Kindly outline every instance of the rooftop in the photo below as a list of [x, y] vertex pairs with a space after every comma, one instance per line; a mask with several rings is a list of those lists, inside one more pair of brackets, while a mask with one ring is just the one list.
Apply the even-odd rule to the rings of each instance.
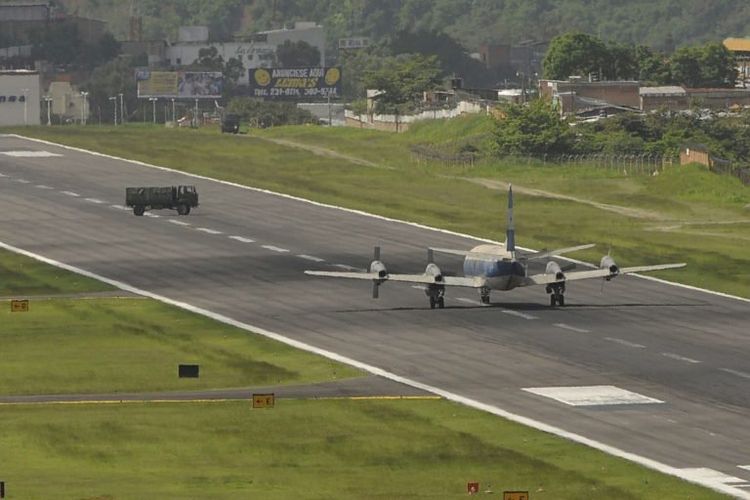
[[750, 38], [728, 38], [724, 40], [723, 45], [729, 50], [735, 52], [750, 52]]
[[684, 96], [687, 94], [684, 88], [680, 86], [656, 86], [654, 87], [641, 87], [639, 90], [639, 94], [642, 96]]

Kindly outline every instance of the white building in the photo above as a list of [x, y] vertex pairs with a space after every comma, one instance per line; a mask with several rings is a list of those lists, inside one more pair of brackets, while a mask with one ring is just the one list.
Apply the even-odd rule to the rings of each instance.
[[296, 42], [303, 41], [317, 48], [321, 55], [321, 66], [325, 66], [326, 35], [323, 27], [313, 22], [296, 22], [294, 28], [265, 31], [250, 35], [246, 41], [220, 42], [208, 42], [208, 30], [204, 27], [197, 26], [180, 28], [178, 42], [168, 47], [166, 51], [166, 56], [170, 64], [175, 67], [191, 65], [199, 58], [199, 51], [206, 48], [215, 47], [222, 58], [226, 61], [231, 58], [238, 58], [242, 63], [245, 70], [239, 80], [238, 84], [249, 84], [249, 70], [261, 67], [273, 67], [275, 62], [276, 49], [286, 41]]
[[64, 121], [84, 121], [83, 110], [85, 109], [84, 98], [79, 89], [72, 86], [70, 82], [64, 81], [51, 82], [47, 93], [51, 99], [51, 113], [57, 116]]
[[15, 125], [40, 125], [40, 76], [38, 72], [26, 70], [0, 70], [0, 126]]

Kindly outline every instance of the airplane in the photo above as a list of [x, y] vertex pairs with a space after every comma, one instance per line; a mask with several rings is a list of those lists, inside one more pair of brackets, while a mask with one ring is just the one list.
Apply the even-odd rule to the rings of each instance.
[[[380, 247], [375, 247], [372, 261], [367, 272], [337, 272], [306, 270], [306, 274], [314, 276], [368, 280], [372, 280], [372, 297], [378, 299], [379, 287], [389, 281], [411, 283], [424, 285], [424, 290], [432, 309], [445, 307], [445, 292], [447, 287], [464, 287], [478, 289], [483, 304], [489, 304], [491, 290], [507, 291], [520, 287], [536, 285], [544, 285], [552, 307], [565, 305], [564, 295], [567, 281], [600, 278], [609, 281], [620, 275], [686, 267], [685, 263], [666, 264], [620, 268], [608, 253], [602, 258], [598, 269], [568, 272], [576, 267], [574, 263], [561, 267], [555, 260], [549, 260], [543, 274], [528, 275], [528, 261], [545, 259], [594, 247], [594, 243], [523, 255], [517, 255], [515, 244], [515, 233], [513, 215], [513, 191], [510, 185], [508, 195], [508, 220], [505, 245], [482, 244], [468, 250], [457, 250], [442, 248], [428, 248], [427, 265], [422, 274], [393, 274], [388, 272], [386, 266], [380, 259]], [[464, 277], [446, 276], [434, 262], [434, 252], [463, 256]]]

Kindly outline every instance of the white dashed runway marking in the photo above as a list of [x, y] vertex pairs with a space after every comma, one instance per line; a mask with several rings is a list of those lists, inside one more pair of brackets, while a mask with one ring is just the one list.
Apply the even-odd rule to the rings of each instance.
[[698, 364], [702, 362], [701, 361], [686, 357], [677, 354], [664, 352], [666, 353], [662, 353], [662, 356], [672, 359], [685, 362], [694, 364]]
[[647, 404], [653, 404], [664, 403], [663, 401], [613, 386], [573, 386], [569, 387], [554, 387], [524, 388], [521, 390], [555, 400], [571, 406], [593, 406], [616, 405]]
[[743, 378], [748, 379], [750, 379], [750, 373], [748, 373], [736, 370], [725, 368], [720, 368], [721, 371]]
[[150, 213], [144, 213], [145, 218], [146, 217], [153, 218], [161, 218], [161, 216], [156, 214]]
[[503, 313], [518, 317], [529, 320], [534, 320], [538, 319], [537, 317], [532, 315], [513, 310], [505, 309], [502, 310]]
[[61, 191], [61, 193], [72, 197], [79, 197], [81, 196], [77, 193], [70, 191]]
[[554, 326], [571, 331], [579, 333], [590, 333], [590, 331], [585, 329], [574, 327], [566, 324], [560, 323], [555, 323]]
[[334, 267], [345, 270], [346, 271], [362, 271], [362, 269], [348, 265], [344, 264], [332, 264], [332, 267]]
[[0, 154], [3, 154], [7, 156], [16, 157], [42, 158], [43, 157], [60, 157], [64, 155], [49, 152], [45, 151], [33, 151], [19, 150], [17, 151], [8, 151], [0, 152]]
[[110, 207], [116, 209], [124, 211], [130, 211], [132, 210], [128, 207], [120, 205], [110, 205]]
[[216, 235], [224, 234], [220, 231], [219, 231], [208, 228], [199, 227], [194, 230], [202, 232], [209, 234]]
[[287, 249], [270, 245], [263, 245], [262, 248], [275, 252], [280, 253], [287, 253], [290, 251]]
[[8, 177], [6, 176], [8, 175], [1, 173], [0, 173], [0, 178]]
[[93, 198], [87, 198], [84, 200], [95, 204], [104, 204], [105, 202], [99, 199]]
[[230, 239], [243, 243], [254, 243], [255, 240], [254, 240], [240, 236], [229, 236], [229, 240]]
[[313, 256], [302, 254], [298, 255], [297, 256], [297, 257], [310, 261], [320, 263], [325, 262], [325, 259], [320, 258]]
[[187, 227], [185, 226], [190, 226], [190, 223], [189, 223], [182, 221], [171, 219], [167, 221], [173, 224], [182, 226]]
[[35, 185], [35, 187], [41, 189], [48, 190], [55, 189], [52, 187], [47, 185], [39, 184], [37, 185]]
[[605, 337], [605, 340], [619, 344], [628, 347], [641, 349], [645, 349], [647, 347], [644, 345], [632, 342], [622, 339], [610, 337]]
[[24, 179], [19, 179], [21, 178], [17, 179], [16, 178], [16, 182], [23, 184], [30, 184], [31, 182], [31, 181]]

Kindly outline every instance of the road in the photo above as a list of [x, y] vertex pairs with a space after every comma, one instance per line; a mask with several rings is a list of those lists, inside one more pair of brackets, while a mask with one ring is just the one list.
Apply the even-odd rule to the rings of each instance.
[[[449, 290], [446, 310], [429, 310], [424, 293], [407, 285], [385, 284], [377, 301], [370, 298], [370, 283], [319, 279], [303, 275], [304, 269], [366, 268], [374, 245], [380, 245], [390, 272], [411, 272], [424, 267], [426, 246], [468, 248], [478, 243], [474, 239], [168, 171], [19, 138], [0, 136], [0, 241], [78, 268], [333, 352], [498, 414], [508, 413], [572, 437], [652, 465], [661, 464], [677, 475], [750, 499], [750, 302], [635, 277], [624, 277], [602, 286], [601, 281], [575, 282], [568, 287], [565, 309], [549, 309], [543, 287], [493, 294], [493, 305], [483, 308], [473, 290]], [[186, 218], [165, 210], [137, 218], [122, 207], [125, 185], [197, 184], [202, 205]], [[439, 255], [438, 262], [445, 271], [460, 271], [460, 260]], [[523, 243], [522, 221], [517, 216], [517, 239]]]

